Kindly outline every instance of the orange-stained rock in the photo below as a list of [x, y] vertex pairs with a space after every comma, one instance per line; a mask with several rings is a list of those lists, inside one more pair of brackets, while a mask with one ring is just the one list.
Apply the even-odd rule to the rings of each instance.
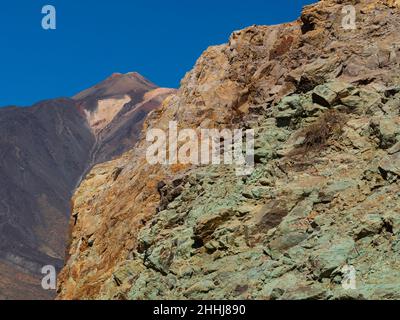
[[[59, 299], [162, 299], [226, 299], [329, 298], [333, 290], [336, 297], [346, 296], [340, 290], [340, 268], [350, 260], [359, 265], [363, 277], [371, 283], [360, 292], [360, 297], [372, 298], [385, 296], [396, 297], [396, 257], [392, 250], [382, 279], [367, 270], [369, 262], [379, 269], [377, 262], [385, 256], [384, 247], [398, 248], [392, 238], [399, 209], [398, 205], [382, 197], [382, 193], [395, 197], [398, 191], [397, 177], [379, 171], [379, 164], [387, 152], [379, 146], [381, 135], [373, 130], [372, 115], [385, 119], [396, 116], [400, 58], [397, 48], [400, 43], [400, 17], [394, 1], [352, 1], [326, 0], [305, 8], [300, 20], [276, 26], [254, 26], [233, 33], [228, 44], [208, 48], [183, 80], [179, 91], [165, 100], [162, 107], [148, 116], [142, 138], [137, 147], [115, 160], [96, 166], [82, 183], [74, 195], [73, 223], [68, 259], [59, 279]], [[237, 178], [229, 167], [154, 166], [147, 163], [145, 156], [148, 144], [144, 139], [146, 130], [153, 128], [167, 130], [170, 121], [178, 121], [178, 128], [236, 128], [251, 127], [257, 130], [257, 172], [247, 179]], [[319, 135], [319, 128], [329, 125], [320, 122], [328, 108], [347, 115], [341, 126], [331, 127], [327, 139], [309, 149], [301, 148], [305, 133]], [[168, 193], [174, 180], [182, 177], [185, 182], [178, 195], [160, 210], [159, 182], [164, 182]], [[342, 7], [348, 4], [355, 5], [357, 14], [357, 30], [345, 30], [342, 25]], [[323, 105], [315, 97], [331, 89], [333, 79], [349, 91], [343, 96], [337, 93]], [[356, 255], [358, 246], [362, 249], [367, 261]], [[123, 169], [114, 179], [115, 168]], [[372, 239], [357, 242], [367, 235]], [[373, 250], [368, 245], [374, 241], [376, 245]], [[357, 231], [357, 221], [364, 225]], [[315, 93], [316, 86], [325, 86]]]

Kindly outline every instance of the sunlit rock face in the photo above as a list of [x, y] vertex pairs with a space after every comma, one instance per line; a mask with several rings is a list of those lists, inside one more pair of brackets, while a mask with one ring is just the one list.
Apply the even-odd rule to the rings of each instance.
[[[148, 143], [142, 138], [136, 147], [115, 160], [95, 166], [73, 196], [73, 212], [67, 262], [60, 276], [58, 299], [306, 299], [381, 298], [392, 299], [400, 297], [399, 258], [399, 133], [400, 84], [399, 73], [400, 15], [395, 1], [326, 1], [306, 7], [298, 21], [276, 26], [254, 26], [233, 33], [228, 44], [207, 49], [184, 79], [178, 92], [165, 100], [161, 108], [149, 114], [144, 129], [156, 128], [167, 129], [170, 121], [177, 121], [179, 128], [252, 128], [256, 131], [255, 152], [256, 166], [251, 176], [238, 178], [232, 166], [152, 166], [144, 159]], [[343, 26], [343, 9], [344, 5], [354, 5], [356, 14], [356, 30], [346, 30]], [[354, 268], [357, 279], [356, 290], [344, 290], [343, 283], [345, 266]]]
[[52, 298], [55, 294], [41, 289], [41, 268], [46, 265], [54, 265], [58, 270], [63, 266], [68, 230], [68, 222], [71, 212], [71, 197], [76, 187], [91, 167], [98, 162], [108, 161], [134, 146], [138, 140], [146, 115], [161, 106], [162, 100], [175, 90], [161, 89], [136, 73], [123, 74], [115, 74], [98, 85], [79, 94], [72, 99], [64, 98], [44, 101], [27, 108], [0, 108], [0, 180], [0, 299], [10, 299], [14, 298], [35, 299]]

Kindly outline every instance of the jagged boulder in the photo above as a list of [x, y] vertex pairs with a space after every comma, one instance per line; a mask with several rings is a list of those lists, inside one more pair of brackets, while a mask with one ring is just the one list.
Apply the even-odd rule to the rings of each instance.
[[341, 99], [350, 96], [353, 89], [352, 85], [342, 82], [331, 82], [329, 83], [320, 85], [314, 88], [312, 96], [314, 102], [322, 106], [329, 108], [333, 107]]
[[388, 174], [393, 174], [397, 176], [400, 176], [400, 152], [390, 155], [384, 158], [381, 162], [379, 166], [380, 169], [384, 172], [386, 177], [388, 177]]
[[379, 140], [379, 144], [381, 148], [387, 149], [393, 147], [396, 143], [400, 142], [400, 117], [391, 116], [393, 117], [376, 118], [372, 120], [370, 125], [372, 132]]

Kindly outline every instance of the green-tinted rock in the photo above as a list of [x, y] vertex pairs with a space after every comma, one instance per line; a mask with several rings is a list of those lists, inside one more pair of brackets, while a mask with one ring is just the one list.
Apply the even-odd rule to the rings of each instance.
[[314, 252], [311, 255], [310, 261], [315, 268], [314, 270], [314, 274], [321, 278], [329, 277], [334, 270], [344, 265], [352, 252], [354, 250], [355, 244], [353, 239], [346, 237], [341, 238], [335, 238], [330, 241], [326, 243], [322, 243], [322, 246]]

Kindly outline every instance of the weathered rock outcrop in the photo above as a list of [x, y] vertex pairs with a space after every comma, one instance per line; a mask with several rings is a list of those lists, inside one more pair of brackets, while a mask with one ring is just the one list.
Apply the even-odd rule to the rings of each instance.
[[[237, 177], [234, 167], [228, 165], [195, 167], [186, 165], [152, 166], [145, 159], [147, 144], [143, 137], [137, 147], [116, 160], [96, 166], [82, 183], [73, 198], [74, 212], [68, 259], [59, 279], [59, 299], [66, 299], [296, 299], [399, 298], [400, 218], [399, 157], [400, 81], [398, 74], [400, 66], [399, 44], [400, 12], [396, 1], [362, 1], [326, 0], [305, 8], [300, 19], [292, 23], [272, 27], [255, 26], [233, 33], [228, 44], [209, 48], [183, 80], [179, 91], [165, 101], [162, 108], [149, 114], [145, 128], [167, 129], [170, 120], [177, 121], [180, 128], [254, 128], [256, 170], [249, 176]], [[347, 30], [342, 27], [343, 5], [355, 5], [357, 30]], [[343, 268], [346, 264], [356, 269], [357, 290], [344, 290], [341, 284], [344, 278]]]

